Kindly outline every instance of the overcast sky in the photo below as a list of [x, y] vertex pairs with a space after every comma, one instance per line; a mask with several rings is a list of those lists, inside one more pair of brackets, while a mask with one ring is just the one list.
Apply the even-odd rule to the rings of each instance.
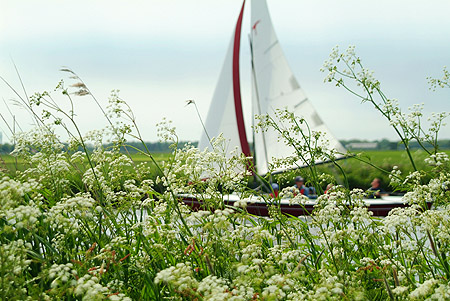
[[[16, 88], [20, 86], [12, 61], [16, 64], [28, 93], [47, 90], [51, 92], [61, 78], [71, 82], [66, 75], [58, 70], [63, 66], [71, 68], [85, 81], [100, 102], [105, 105], [111, 90], [119, 88], [121, 97], [128, 102], [135, 112], [139, 126], [146, 140], [156, 141], [155, 124], [165, 117], [173, 121], [181, 140], [199, 140], [201, 125], [192, 106], [185, 107], [185, 100], [194, 98], [202, 115], [205, 120], [211, 99], [242, 2], [238, 0], [132, 0], [125, 1], [87, 0], [70, 1], [60, 0], [3, 0], [0, 5], [0, 75]], [[428, 89], [426, 76], [441, 77], [443, 66], [450, 64], [450, 1], [443, 0], [415, 1], [317, 0], [313, 1], [285, 0], [267, 0], [273, 23], [282, 47], [298, 81], [322, 117], [338, 139], [396, 139], [395, 134], [377, 112], [345, 91], [323, 82], [325, 75], [319, 71], [334, 46], [339, 45], [343, 50], [349, 45], [354, 45], [365, 66], [374, 71], [388, 97], [398, 99], [404, 110], [416, 103], [425, 103], [425, 112], [450, 111], [450, 89], [433, 92]], [[248, 127], [250, 123], [250, 92], [248, 34], [250, 6], [246, 3], [241, 58], [241, 77]], [[103, 127], [106, 123], [93, 102], [88, 97], [76, 98], [78, 121], [83, 131]], [[2, 100], [9, 104], [15, 94], [0, 82], [0, 112], [11, 122], [12, 118]], [[10, 107], [23, 129], [30, 128], [31, 120], [23, 110], [15, 106]], [[6, 126], [0, 119], [0, 129], [4, 142], [9, 134]], [[450, 138], [450, 130], [448, 125], [442, 132], [442, 138]]]

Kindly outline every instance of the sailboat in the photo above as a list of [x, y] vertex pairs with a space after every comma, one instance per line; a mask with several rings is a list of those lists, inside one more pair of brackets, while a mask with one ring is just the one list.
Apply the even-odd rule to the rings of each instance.
[[[284, 55], [272, 24], [267, 5], [265, 0], [252, 0], [251, 5], [251, 26], [249, 35], [252, 63], [252, 116], [267, 114], [274, 117], [276, 110], [285, 109], [305, 119], [311, 131], [321, 132], [328, 141], [328, 147], [340, 153], [346, 153], [344, 148], [327, 127], [298, 83]], [[214, 94], [205, 124], [206, 131], [202, 135], [199, 142], [199, 149], [211, 148], [209, 137], [217, 137], [220, 133], [229, 143], [230, 148], [236, 148], [246, 156], [255, 158], [254, 166], [258, 174], [262, 175], [284, 171], [283, 169], [270, 169], [269, 166], [273, 159], [282, 158], [292, 155], [293, 151], [292, 147], [279, 142], [278, 132], [272, 128], [262, 132], [253, 133], [254, 153], [252, 157], [244, 123], [244, 119], [240, 85], [239, 67], [239, 56], [242, 22], [245, 2], [244, 0]], [[292, 166], [288, 166], [284, 169], [291, 169], [305, 165], [305, 162], [297, 162]]]
[[[321, 132], [327, 142], [327, 147], [336, 150], [337, 158], [344, 158], [345, 149], [322, 120], [302, 89], [289, 66], [274, 30], [267, 6], [266, 0], [251, 0], [251, 19], [249, 36], [252, 62], [252, 116], [263, 115], [275, 116], [275, 112], [280, 109], [286, 109], [297, 116], [301, 116], [307, 123], [311, 131]], [[216, 137], [220, 134], [224, 137], [231, 149], [235, 148], [249, 158], [254, 158], [254, 165], [256, 172], [260, 175], [264, 175], [269, 172], [275, 173], [304, 166], [305, 162], [300, 161], [283, 168], [270, 168], [271, 161], [293, 155], [293, 147], [280, 142], [278, 132], [273, 129], [253, 133], [254, 151], [252, 155], [249, 145], [244, 120], [240, 83], [240, 65], [239, 65], [242, 23], [245, 4], [244, 0], [238, 18], [228, 49], [219, 79], [212, 100], [205, 124], [205, 129], [199, 141], [199, 149], [211, 148], [210, 137]], [[404, 206], [402, 201], [397, 198], [391, 198], [383, 200], [368, 201], [371, 209], [375, 215], [386, 215], [392, 207]], [[305, 214], [312, 211], [316, 202], [312, 200], [303, 206], [292, 206], [282, 200], [281, 205], [282, 212], [296, 216]], [[250, 213], [267, 216], [268, 212], [265, 201], [256, 201], [246, 207]], [[186, 196], [184, 202], [196, 208], [202, 205], [195, 197]], [[231, 205], [239, 198], [234, 195], [228, 195], [224, 202]]]

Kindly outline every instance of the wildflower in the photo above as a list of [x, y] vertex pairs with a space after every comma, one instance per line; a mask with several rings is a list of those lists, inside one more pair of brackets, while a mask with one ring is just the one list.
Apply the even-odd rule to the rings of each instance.
[[430, 279], [425, 281], [421, 284], [414, 290], [409, 294], [409, 297], [413, 299], [417, 299], [426, 297], [433, 292], [433, 288], [438, 282], [438, 280], [434, 279]]
[[185, 263], [179, 263], [175, 266], [172, 266], [159, 272], [156, 276], [154, 280], [155, 284], [158, 284], [163, 282], [168, 284], [172, 286], [176, 290], [182, 291], [198, 287], [198, 282], [193, 276], [193, 271], [191, 266], [189, 262]]
[[425, 158], [425, 163], [426, 163], [432, 166], [441, 166], [446, 163], [449, 162], [449, 158], [447, 154], [443, 152], [438, 152], [438, 153], [430, 155], [428, 158]]
[[446, 300], [450, 299], [450, 285], [442, 283], [440, 283], [434, 290], [433, 294], [431, 294], [430, 299], [433, 300]]
[[198, 292], [202, 294], [205, 299], [212, 300], [225, 300], [230, 296], [229, 287], [226, 279], [222, 279], [212, 275], [210, 275], [202, 279], [198, 286]]
[[9, 224], [13, 225], [17, 228], [21, 228], [32, 229], [35, 225], [42, 214], [39, 208], [35, 205], [25, 206], [21, 205], [17, 207], [9, 210], [5, 212], [5, 216]]
[[398, 295], [402, 295], [406, 293], [409, 289], [408, 287], [404, 286], [398, 286], [393, 289], [392, 290], [393, 294]]
[[74, 292], [77, 296], [81, 296], [85, 300], [92, 300], [101, 299], [109, 293], [108, 288], [104, 287], [99, 283], [99, 279], [95, 276], [89, 275], [91, 274], [86, 274], [78, 279]]
[[51, 286], [53, 289], [57, 288], [66, 284], [68, 284], [74, 288], [77, 282], [75, 278], [77, 275], [77, 271], [73, 269], [73, 265], [72, 263], [68, 263], [66, 264], [53, 264], [50, 268], [48, 272], [49, 274], [49, 279], [53, 279]]

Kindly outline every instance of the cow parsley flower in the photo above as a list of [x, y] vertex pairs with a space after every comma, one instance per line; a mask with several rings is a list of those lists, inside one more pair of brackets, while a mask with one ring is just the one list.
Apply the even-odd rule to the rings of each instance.
[[164, 283], [168, 284], [176, 290], [181, 291], [186, 290], [192, 288], [197, 288], [199, 284], [197, 280], [193, 276], [193, 270], [191, 264], [188, 262], [184, 263], [179, 263], [175, 266], [170, 267], [158, 272], [154, 280], [155, 284]]
[[5, 214], [7, 220], [9, 224], [14, 226], [17, 228], [21, 228], [32, 229], [35, 225], [42, 214], [40, 209], [36, 205], [32, 205], [26, 206], [21, 205], [13, 209], [6, 211]]
[[413, 299], [417, 299], [426, 297], [430, 295], [433, 291], [434, 286], [438, 283], [438, 280], [434, 279], [428, 279], [421, 284], [414, 290], [409, 294], [409, 297]]
[[201, 293], [204, 298], [211, 301], [215, 300], [219, 301], [220, 300], [226, 300], [230, 295], [228, 283], [226, 279], [220, 278], [213, 275], [209, 275], [201, 280], [201, 281], [198, 285], [198, 292]]
[[51, 284], [51, 288], [57, 288], [64, 285], [68, 284], [74, 288], [77, 283], [78, 282], [74, 279], [77, 277], [77, 271], [73, 269], [73, 265], [72, 263], [68, 263], [66, 264], [53, 264], [50, 268], [48, 272], [49, 276], [48, 275], [49, 279], [53, 279], [52, 283]]

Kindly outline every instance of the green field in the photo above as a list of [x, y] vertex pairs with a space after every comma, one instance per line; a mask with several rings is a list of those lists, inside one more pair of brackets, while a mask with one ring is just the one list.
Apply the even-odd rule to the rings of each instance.
[[[360, 152], [359, 159], [354, 158], [350, 158], [338, 161], [338, 163], [346, 172], [350, 187], [366, 189], [370, 186], [371, 180], [375, 177], [382, 178], [382, 187], [388, 191], [392, 190], [388, 186], [389, 180], [388, 174], [370, 165], [371, 164], [387, 171], [391, 171], [393, 166], [397, 166], [404, 174], [413, 171], [407, 155], [405, 151], [398, 150], [394, 151], [390, 150], [384, 150], [380, 151], [368, 151]], [[0, 167], [5, 170], [12, 176], [16, 170], [23, 171], [26, 167], [23, 161], [10, 155], [1, 155]], [[293, 185], [293, 180], [296, 175], [301, 175], [308, 180], [308, 173], [304, 170], [299, 170], [275, 179], [282, 185]], [[338, 183], [343, 184], [344, 180], [337, 168], [331, 164], [319, 165], [318, 169], [322, 173], [327, 173], [336, 177]], [[413, 157], [419, 170], [425, 170], [429, 169], [423, 160], [427, 157], [425, 151], [414, 151]], [[136, 163], [148, 162], [149, 166], [155, 167], [148, 156], [141, 154], [132, 154], [131, 158]], [[171, 153], [152, 153], [154, 158], [159, 164], [170, 159]], [[450, 154], [450, 150], [445, 152]], [[362, 160], [370, 163], [361, 162]]]
[[[5, 170], [7, 174], [12, 175], [17, 171], [24, 171], [27, 167], [23, 159], [14, 157], [14, 156], [7, 154], [0, 154], [0, 170]], [[148, 156], [141, 154], [132, 154], [131, 157], [134, 163], [147, 163], [151, 167], [155, 167], [151, 160]], [[159, 163], [161, 163], [169, 158], [171, 154], [169, 153], [157, 153], [152, 154], [153, 158]]]
[[[137, 163], [144, 162], [149, 162], [152, 160], [149, 158], [150, 157], [143, 154], [132, 154], [131, 157], [133, 161]], [[152, 153], [153, 158], [158, 162], [161, 162], [167, 160], [170, 156], [172, 154], [168, 153]]]
[[[373, 178], [377, 177], [382, 179], [382, 185], [386, 191], [392, 190], [388, 188], [389, 178], [388, 173], [381, 171], [384, 170], [390, 172], [394, 166], [398, 166], [401, 171], [405, 174], [414, 171], [406, 152], [404, 151], [366, 151], [358, 158], [351, 158], [338, 162], [343, 168], [347, 175], [350, 187], [357, 188], [368, 189]], [[413, 158], [418, 169], [424, 170], [428, 169], [424, 161], [426, 154], [422, 151], [413, 152]], [[377, 167], [383, 170], [376, 169]], [[364, 162], [359, 160], [364, 160]]]
[[[365, 189], [369, 188], [372, 179], [376, 177], [381, 179], [383, 188], [387, 191], [393, 191], [389, 184], [389, 173], [397, 165], [404, 175], [414, 171], [406, 152], [401, 150], [377, 150], [375, 151], [363, 151], [359, 152], [360, 156], [356, 157], [352, 157], [337, 161], [344, 171], [345, 171], [350, 188], [358, 188]], [[300, 174], [308, 181], [308, 171], [305, 169], [291, 172], [287, 175], [280, 176], [274, 179], [282, 185], [293, 185], [295, 176]], [[331, 164], [324, 164], [317, 167], [319, 172], [333, 175], [337, 180], [337, 184], [344, 184], [344, 178], [338, 168]], [[414, 161], [418, 170], [426, 171], [431, 169], [424, 161], [427, 155], [424, 151], [414, 151], [412, 154]], [[446, 153], [450, 155], [450, 151], [447, 150]]]

